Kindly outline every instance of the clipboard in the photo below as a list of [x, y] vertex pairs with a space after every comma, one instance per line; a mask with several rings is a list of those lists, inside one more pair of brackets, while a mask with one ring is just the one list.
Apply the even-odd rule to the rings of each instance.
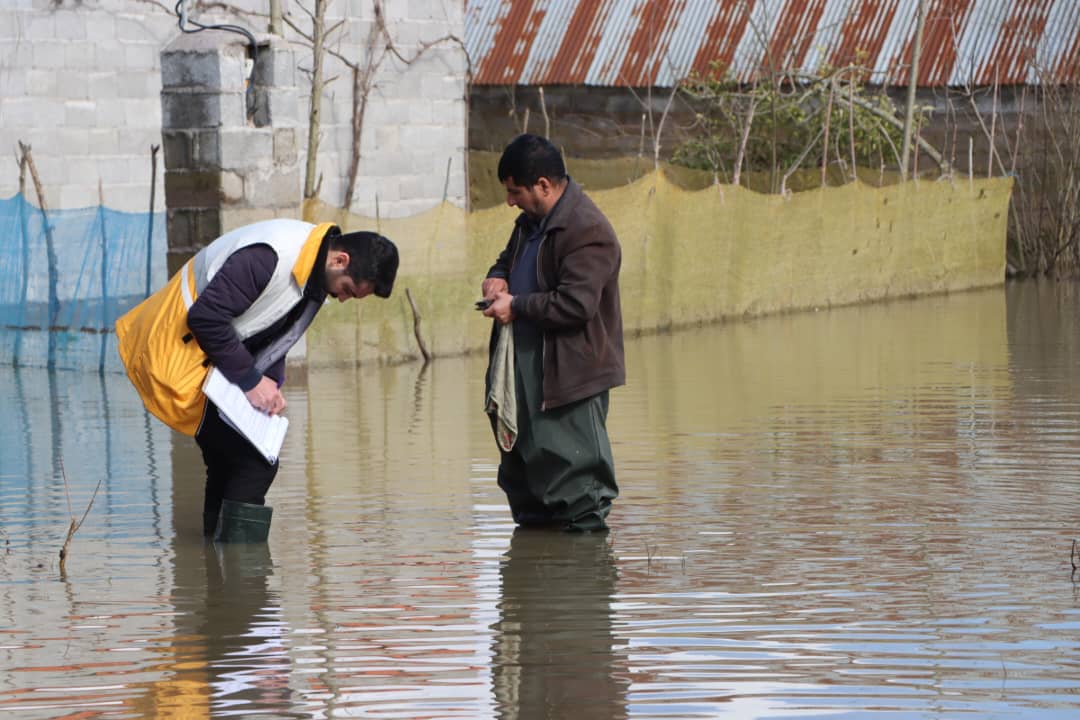
[[264, 457], [271, 465], [277, 461], [289, 423], [288, 418], [282, 415], [270, 415], [253, 407], [242, 390], [227, 379], [215, 366], [209, 372], [202, 388], [207, 397], [215, 404], [224, 420], [248, 440]]

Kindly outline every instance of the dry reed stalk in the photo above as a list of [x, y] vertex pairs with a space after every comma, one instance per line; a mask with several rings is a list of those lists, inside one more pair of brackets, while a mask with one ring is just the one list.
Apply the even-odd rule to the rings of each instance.
[[747, 112], [745, 122], [741, 130], [739, 143], [736, 156], [734, 173], [733, 178], [733, 184], [738, 185], [740, 184], [741, 171], [745, 161], [746, 149], [748, 144], [751, 127], [758, 102], [756, 95], [752, 95]]
[[835, 81], [830, 81], [828, 100], [825, 111], [823, 132], [824, 136], [823, 143], [821, 165], [821, 177], [820, 182], [821, 186], [825, 186], [827, 182], [828, 153], [830, 141], [830, 137], [831, 115], [835, 92]]
[[65, 573], [66, 560], [68, 556], [70, 544], [75, 534], [82, 525], [91, 509], [101, 484], [103, 478], [99, 479], [91, 498], [81, 518], [76, 522], [71, 506], [69, 487], [65, 469], [62, 461], [60, 461], [60, 467], [65, 489], [65, 493], [67, 500], [71, 519], [65, 540], [59, 552], [60, 561], [59, 566], [61, 574]]
[[415, 336], [424, 361], [425, 366], [431, 361], [431, 356], [423, 340], [420, 327], [421, 325], [421, 315], [415, 302], [410, 289], [406, 288], [405, 292], [413, 314], [413, 327]]
[[857, 163], [854, 127], [854, 114], [855, 78], [850, 78], [849, 83], [849, 140], [851, 159], [851, 180], [854, 181], [858, 179], [857, 170]]

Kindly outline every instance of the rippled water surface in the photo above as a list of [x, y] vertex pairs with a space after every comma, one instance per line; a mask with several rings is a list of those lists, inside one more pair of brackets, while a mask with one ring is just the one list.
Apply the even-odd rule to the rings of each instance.
[[[202, 465], [195, 445], [148, 418], [123, 376], [0, 368], [0, 716], [19, 718], [157, 718], [262, 717], [482, 718], [1075, 717], [1080, 713], [1080, 578], [1072, 576], [1071, 543], [1080, 533], [1080, 297], [1075, 286], [1025, 284], [987, 291], [737, 322], [627, 341], [629, 385], [612, 393], [609, 426], [622, 490], [605, 537], [515, 531], [495, 480], [497, 452], [481, 408], [483, 360], [477, 357], [354, 371], [293, 369], [287, 391], [291, 424], [281, 472], [269, 496], [275, 517], [268, 546], [204, 547], [200, 537]], [[58, 555], [72, 518], [79, 519], [94, 498], [61, 572]]]

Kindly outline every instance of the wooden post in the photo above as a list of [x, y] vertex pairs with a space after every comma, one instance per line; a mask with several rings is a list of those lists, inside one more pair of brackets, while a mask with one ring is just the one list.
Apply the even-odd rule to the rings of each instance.
[[[27, 159], [24, 153], [19, 160], [19, 216], [22, 245], [22, 275], [20, 295], [22, 311], [22, 315], [20, 325], [25, 325], [25, 310], [27, 303], [28, 295], [30, 263], [29, 234], [27, 212], [28, 201], [26, 199], [25, 185], [27, 165]], [[13, 353], [13, 366], [18, 367], [21, 354], [21, 344], [24, 327], [19, 327], [16, 331]]]
[[98, 370], [100, 374], [104, 374], [107, 339], [109, 325], [108, 310], [108, 295], [107, 288], [109, 261], [106, 225], [106, 210], [102, 182], [99, 176], [99, 214], [101, 234], [100, 240], [101, 250], [101, 308], [100, 349]]
[[148, 213], [148, 226], [146, 250], [145, 277], [145, 297], [149, 297], [151, 293], [152, 250], [154, 215], [156, 184], [156, 171], [157, 155], [160, 145], [151, 145], [151, 180], [150, 203]]
[[55, 332], [59, 312], [58, 287], [58, 264], [53, 236], [47, 213], [47, 205], [42, 188], [31, 153], [31, 147], [19, 141], [19, 146], [30, 172], [37, 196], [46, 238], [46, 244], [48, 264], [49, 299], [48, 342], [47, 367], [51, 368], [55, 367], [56, 339]]

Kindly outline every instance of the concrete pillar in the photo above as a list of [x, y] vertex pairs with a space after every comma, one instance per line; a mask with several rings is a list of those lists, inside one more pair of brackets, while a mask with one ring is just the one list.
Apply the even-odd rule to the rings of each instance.
[[162, 92], [161, 96], [169, 266], [170, 274], [193, 254], [223, 233], [260, 219], [301, 216], [300, 120], [296, 62], [291, 45], [276, 36], [261, 36], [253, 71], [251, 46], [241, 34], [209, 30], [176, 37], [161, 53]]

